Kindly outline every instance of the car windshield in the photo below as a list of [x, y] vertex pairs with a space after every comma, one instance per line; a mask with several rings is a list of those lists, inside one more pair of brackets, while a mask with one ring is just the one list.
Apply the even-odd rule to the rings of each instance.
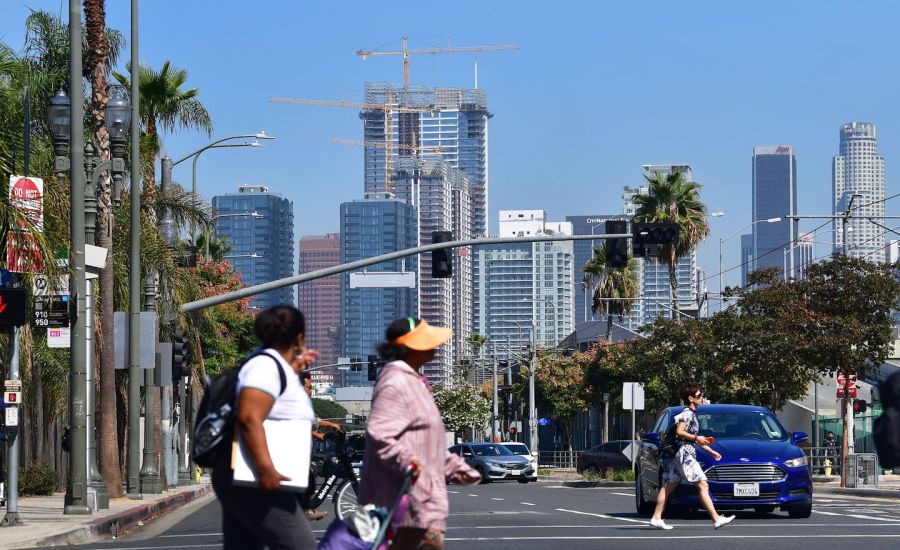
[[503, 446], [512, 454], [516, 455], [525, 456], [529, 454], [528, 449], [526, 445], [518, 444], [520, 445], [514, 445], [504, 444]]
[[501, 445], [487, 444], [489, 445], [483, 445], [473, 446], [474, 453], [478, 456], [507, 456], [512, 454], [510, 451]]
[[719, 439], [753, 439], [765, 441], [782, 441], [787, 439], [786, 432], [776, 418], [770, 413], [766, 411], [750, 410], [724, 410], [722, 411], [702, 411], [697, 415], [701, 435], [712, 436]]

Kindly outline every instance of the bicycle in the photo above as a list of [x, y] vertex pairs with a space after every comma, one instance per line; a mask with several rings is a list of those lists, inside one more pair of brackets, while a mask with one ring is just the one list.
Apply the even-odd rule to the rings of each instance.
[[359, 482], [354, 466], [350, 459], [353, 455], [353, 449], [347, 449], [345, 445], [346, 433], [342, 431], [327, 433], [325, 438], [333, 438], [335, 442], [335, 457], [337, 465], [333, 467], [331, 472], [323, 483], [310, 498], [308, 505], [310, 509], [316, 509], [326, 500], [334, 488], [334, 493], [332, 497], [335, 516], [342, 520], [351, 515], [356, 511], [358, 504], [357, 497], [359, 486]]

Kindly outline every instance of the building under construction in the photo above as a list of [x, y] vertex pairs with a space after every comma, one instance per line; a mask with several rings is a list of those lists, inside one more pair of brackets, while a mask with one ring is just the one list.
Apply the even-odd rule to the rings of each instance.
[[488, 114], [486, 94], [480, 89], [434, 88], [413, 85], [398, 87], [384, 83], [367, 83], [365, 87], [365, 109], [360, 113], [364, 126], [365, 193], [390, 191], [391, 175], [400, 159], [418, 156], [436, 156], [444, 161], [449, 167], [458, 169], [467, 177], [472, 210], [472, 226], [475, 236], [487, 235], [488, 191]]

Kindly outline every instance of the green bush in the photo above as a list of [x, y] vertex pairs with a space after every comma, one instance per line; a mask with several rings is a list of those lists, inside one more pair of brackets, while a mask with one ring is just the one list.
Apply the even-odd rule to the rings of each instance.
[[590, 471], [584, 471], [582, 475], [583, 481], [590, 482], [596, 482], [601, 481], [604, 479], [601, 473]]
[[56, 490], [57, 484], [57, 473], [49, 466], [42, 463], [33, 462], [26, 467], [19, 469], [19, 494], [24, 496], [51, 495]]
[[630, 470], [619, 470], [612, 473], [612, 481], [625, 482], [630, 481], [634, 481], [635, 477], [634, 472]]

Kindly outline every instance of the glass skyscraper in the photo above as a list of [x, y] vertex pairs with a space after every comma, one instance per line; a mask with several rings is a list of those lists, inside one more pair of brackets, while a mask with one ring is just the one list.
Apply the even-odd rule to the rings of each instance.
[[[317, 365], [328, 365], [335, 364], [340, 353], [340, 348], [337, 333], [340, 322], [340, 275], [334, 275], [306, 282], [298, 285], [298, 307], [305, 314], [307, 324], [306, 335], [307, 346], [317, 350], [320, 354]], [[300, 238], [299, 247], [299, 273], [306, 273], [334, 266], [340, 264], [340, 234], [330, 233], [323, 235], [308, 235]], [[311, 373], [318, 382], [333, 383], [338, 372], [336, 368], [325, 368]]]
[[[340, 208], [341, 264], [417, 246], [418, 242], [415, 208], [404, 201], [371, 193], [366, 199], [343, 203]], [[394, 320], [409, 316], [418, 316], [417, 288], [351, 288], [349, 271], [341, 274], [340, 292], [342, 325], [340, 330], [341, 356], [366, 360], [367, 355], [376, 355], [375, 346], [384, 340], [385, 329]], [[385, 272], [416, 271], [418, 267], [416, 255], [406, 258], [369, 266], [367, 272]], [[369, 385], [366, 364], [358, 371], [342, 371], [341, 386]]]
[[[884, 226], [885, 206], [884, 202], [885, 188], [884, 157], [878, 153], [875, 125], [870, 123], [852, 122], [843, 125], [840, 130], [840, 152], [833, 160], [833, 215], [844, 214], [853, 194], [861, 195], [853, 201], [853, 211], [848, 224], [848, 235], [847, 252], [849, 256], [880, 262], [884, 261], [885, 238], [883, 229], [869, 221], [870, 217]], [[834, 233], [835, 251], [839, 252], [843, 250], [842, 220], [835, 220], [833, 225]]]
[[[785, 216], [797, 215], [797, 164], [793, 149], [790, 145], [758, 146], [753, 148], [752, 167], [752, 206], [751, 221], [757, 221], [780, 217], [783, 221], [774, 223], [755, 223], [752, 228], [753, 250], [753, 261], [749, 271], [774, 267], [780, 270], [790, 270], [794, 264], [794, 277], [798, 273], [797, 250], [791, 246], [797, 241], [793, 231], [794, 224]], [[786, 263], [783, 249], [788, 249]]]
[[[267, 186], [253, 185], [241, 185], [236, 193], [214, 196], [213, 201], [215, 238], [226, 239], [230, 250], [225, 257], [235, 271], [241, 273], [243, 282], [249, 286], [288, 277], [294, 274], [293, 206], [291, 201], [276, 193], [272, 193]], [[295, 305], [293, 287], [289, 286], [257, 295], [251, 303], [251, 307], [264, 309], [277, 305]]]

